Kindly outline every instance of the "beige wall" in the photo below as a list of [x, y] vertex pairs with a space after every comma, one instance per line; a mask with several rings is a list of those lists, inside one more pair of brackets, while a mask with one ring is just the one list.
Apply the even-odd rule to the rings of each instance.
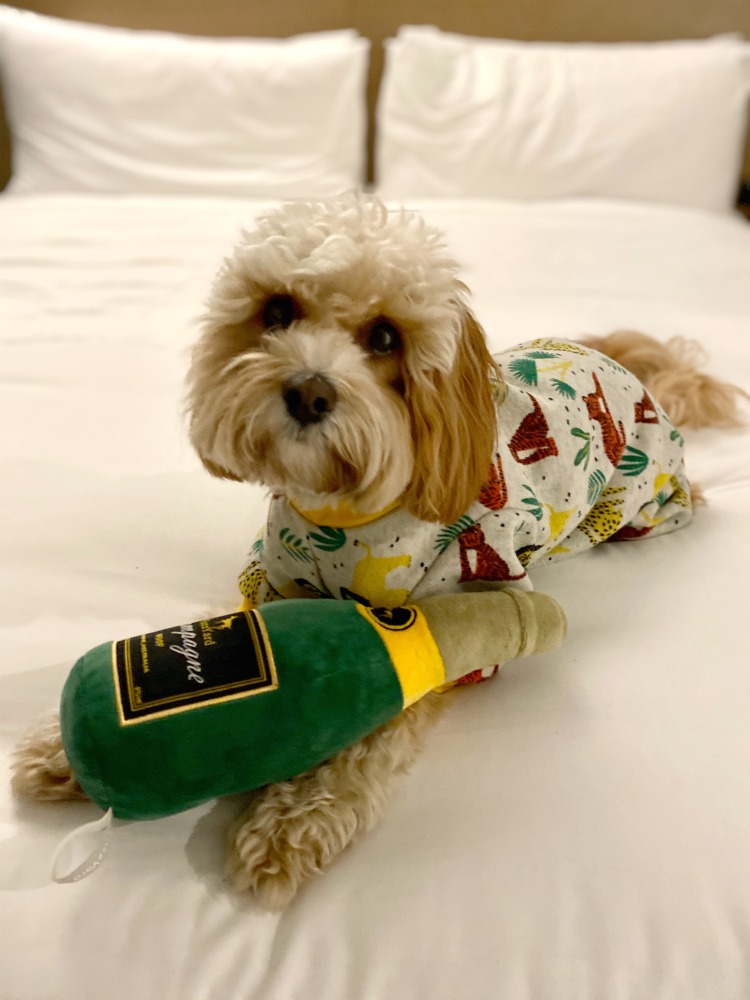
[[[750, 0], [433, 0], [432, 4], [421, 0], [40, 0], [16, 5], [43, 13], [105, 24], [210, 35], [242, 35], [281, 36], [301, 32], [353, 26], [373, 41], [368, 100], [372, 112], [383, 60], [382, 41], [405, 23], [432, 23], [445, 30], [468, 34], [525, 39], [572, 41], [615, 41], [702, 37], [720, 32], [739, 31], [750, 40]], [[4, 183], [10, 171], [7, 132], [0, 121], [0, 184]], [[750, 137], [745, 157], [745, 176], [750, 178]]]

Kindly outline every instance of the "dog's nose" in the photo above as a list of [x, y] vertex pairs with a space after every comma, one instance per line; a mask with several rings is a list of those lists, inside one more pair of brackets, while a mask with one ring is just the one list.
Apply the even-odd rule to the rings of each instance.
[[282, 395], [289, 414], [302, 426], [320, 422], [334, 409], [337, 399], [336, 389], [326, 378], [318, 374], [301, 374], [291, 377], [284, 385]]

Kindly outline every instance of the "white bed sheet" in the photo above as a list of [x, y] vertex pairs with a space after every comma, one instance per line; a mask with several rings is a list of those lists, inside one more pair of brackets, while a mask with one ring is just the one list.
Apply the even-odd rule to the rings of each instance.
[[[212, 275], [239, 231], [262, 206], [250, 201], [125, 198], [0, 198], [0, 439], [2, 478], [0, 656], [0, 998], [11, 1000], [744, 1000], [750, 995], [750, 661], [745, 636], [750, 556], [750, 431], [688, 433], [688, 473], [704, 486], [710, 504], [683, 533], [607, 547], [536, 573], [535, 585], [562, 600], [571, 621], [567, 645], [557, 653], [505, 667], [499, 679], [457, 697], [377, 829], [307, 888], [285, 914], [267, 914], [229, 895], [221, 876], [224, 828], [242, 802], [225, 799], [165, 820], [116, 825], [108, 857], [94, 875], [70, 886], [50, 884], [48, 859], [62, 835], [99, 812], [92, 805], [20, 806], [11, 801], [7, 780], [9, 752], [28, 721], [55, 703], [71, 660], [92, 645], [234, 605], [234, 578], [264, 513], [262, 490], [209, 479], [187, 446], [180, 406], [187, 353]], [[623, 326], [700, 338], [709, 350], [711, 370], [750, 388], [750, 226], [738, 218], [670, 208], [591, 202], [521, 204], [447, 201], [418, 205], [445, 231], [473, 293], [477, 313], [497, 348], [531, 337], [599, 333]]]

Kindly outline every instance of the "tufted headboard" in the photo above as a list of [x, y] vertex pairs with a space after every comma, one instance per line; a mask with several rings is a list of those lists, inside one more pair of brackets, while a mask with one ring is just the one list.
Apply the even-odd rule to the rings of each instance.
[[[368, 90], [370, 116], [369, 147], [372, 164], [373, 113], [383, 62], [382, 40], [394, 34], [400, 24], [433, 24], [442, 29], [472, 35], [530, 40], [581, 41], [652, 41], [676, 38], [697, 38], [725, 32], [739, 32], [750, 40], [750, 4], [745, 0], [635, 0], [619, 4], [608, 0], [530, 0], [524, 3], [503, 0], [349, 0], [204, 0], [47, 0], [16, 2], [16, 6], [55, 16], [116, 26], [218, 36], [282, 36], [311, 31], [352, 27], [373, 41]], [[4, 122], [0, 95], [0, 188], [6, 183], [10, 173], [9, 137]], [[744, 177], [750, 183], [750, 135], [745, 154]]]

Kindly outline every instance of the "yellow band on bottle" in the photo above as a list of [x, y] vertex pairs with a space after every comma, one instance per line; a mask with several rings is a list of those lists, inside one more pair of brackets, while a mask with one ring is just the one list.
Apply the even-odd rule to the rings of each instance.
[[391, 609], [380, 608], [374, 609], [357, 604], [357, 610], [377, 632], [388, 652], [402, 689], [404, 707], [408, 707], [426, 694], [445, 682], [446, 675], [445, 666], [438, 646], [429, 628], [426, 618], [420, 609], [413, 605]]

